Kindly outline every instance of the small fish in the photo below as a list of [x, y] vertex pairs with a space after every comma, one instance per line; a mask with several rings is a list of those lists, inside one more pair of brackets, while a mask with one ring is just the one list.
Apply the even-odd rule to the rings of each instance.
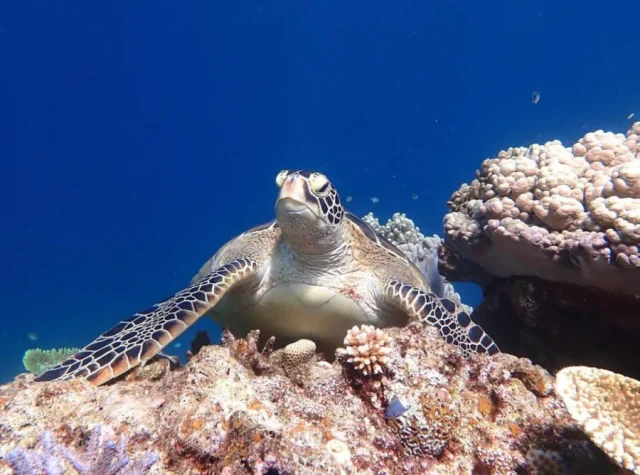
[[372, 203], [376, 204], [377, 203], [380, 201], [379, 198], [374, 196], [375, 197], [371, 197], [371, 199]]
[[537, 104], [540, 100], [541, 97], [539, 92], [535, 91], [534, 91], [532, 95], [532, 96], [531, 100], [533, 104]]
[[627, 119], [631, 119], [633, 118], [635, 114], [634, 113], [630, 113], [627, 117]]
[[32, 341], [36, 341], [38, 340], [38, 336], [37, 333], [31, 332], [26, 334], [27, 338]]
[[417, 192], [416, 194], [415, 191], [412, 195], [412, 199], [417, 200], [419, 196]]
[[386, 409], [384, 415], [385, 419], [396, 419], [402, 416], [409, 408], [402, 403], [398, 398], [394, 398], [389, 404]]
[[352, 195], [351, 197], [350, 195], [346, 197], [346, 202], [351, 202], [353, 200]]

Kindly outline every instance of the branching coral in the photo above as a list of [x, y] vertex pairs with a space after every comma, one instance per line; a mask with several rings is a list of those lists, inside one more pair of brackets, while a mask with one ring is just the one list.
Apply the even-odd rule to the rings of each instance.
[[451, 250], [476, 262], [496, 276], [533, 275], [552, 281], [571, 283], [631, 294], [640, 294], [640, 122], [636, 122], [626, 135], [600, 131], [587, 134], [571, 147], [565, 147], [557, 140], [541, 145], [513, 148], [500, 152], [497, 157], [485, 160], [472, 184], [464, 184], [452, 196], [449, 203], [451, 211], [445, 218], [445, 243]]
[[371, 212], [362, 219], [379, 234], [392, 243], [407, 256], [410, 261], [416, 265], [427, 278], [432, 290], [438, 297], [452, 300], [464, 308], [470, 315], [474, 309], [461, 303], [461, 299], [451, 284], [445, 281], [438, 271], [438, 250], [442, 242], [439, 236], [426, 237], [420, 232], [420, 228], [415, 226], [414, 222], [403, 213], [394, 213], [384, 226], [380, 224], [378, 219]]
[[581, 366], [565, 368], [558, 373], [556, 391], [565, 404], [569, 413], [596, 445], [600, 447], [609, 457], [621, 466], [640, 475], [640, 381], [635, 380], [606, 370]]
[[38, 473], [49, 475], [61, 475], [69, 472], [64, 462], [68, 463], [80, 475], [102, 474], [107, 475], [125, 474], [136, 475], [147, 473], [156, 462], [158, 458], [157, 454], [149, 452], [142, 458], [133, 463], [128, 455], [125, 436], [121, 435], [117, 442], [110, 441], [103, 437], [101, 425], [96, 425], [93, 430], [85, 453], [81, 455], [65, 446], [56, 444], [53, 440], [50, 432], [44, 432], [41, 437], [42, 451], [17, 449], [7, 454], [7, 459], [16, 474], [28, 475]]
[[344, 356], [347, 362], [353, 365], [354, 368], [366, 376], [372, 375], [381, 374], [389, 361], [391, 339], [381, 330], [369, 325], [363, 325], [359, 327], [355, 326], [349, 330], [344, 340], [344, 344], [346, 348], [337, 350], [338, 355]]

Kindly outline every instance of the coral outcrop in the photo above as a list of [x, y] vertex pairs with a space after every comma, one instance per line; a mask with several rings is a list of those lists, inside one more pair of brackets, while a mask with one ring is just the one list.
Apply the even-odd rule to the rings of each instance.
[[462, 186], [449, 200], [450, 212], [444, 220], [446, 246], [455, 253], [471, 260], [496, 277], [534, 276], [555, 282], [581, 285], [629, 295], [640, 295], [640, 122], [636, 122], [626, 134], [616, 134], [600, 130], [587, 134], [570, 148], [555, 140], [544, 144], [510, 148], [483, 162], [475, 180]]
[[585, 436], [554, 393], [554, 377], [529, 361], [505, 354], [462, 357], [461, 349], [443, 342], [436, 329], [414, 324], [401, 328], [384, 330], [388, 359], [379, 375], [366, 375], [349, 363], [347, 354], [340, 355], [333, 363], [304, 358], [304, 369], [291, 377], [284, 369], [282, 351], [259, 350], [257, 331], [242, 340], [226, 337], [223, 346], [204, 345], [182, 368], [171, 369], [168, 359], [155, 360], [100, 388], [79, 380], [34, 384], [32, 375], [18, 377], [14, 382], [0, 387], [0, 473], [9, 473], [9, 453], [44, 452], [43, 434], [49, 434], [59, 449], [79, 454], [96, 427], [107, 428], [128, 445], [118, 447], [119, 457], [141, 462], [149, 474], [416, 474], [481, 474], [540, 473], [540, 467], [556, 466], [558, 473], [610, 473], [616, 468]]
[[[6, 459], [16, 475], [33, 475], [37, 474], [56, 475], [68, 474], [71, 468], [81, 475], [135, 475], [147, 473], [157, 460], [158, 454], [150, 452], [133, 462], [127, 452], [127, 439], [122, 433], [116, 442], [103, 435], [103, 428], [96, 424], [87, 442], [85, 451], [72, 450], [62, 444], [57, 444], [49, 431], [43, 432], [40, 441], [41, 451], [29, 449], [18, 448], [8, 453]], [[76, 452], [85, 452], [80, 454]]]
[[286, 372], [291, 372], [308, 363], [316, 356], [316, 346], [313, 341], [306, 339], [301, 339], [284, 347], [282, 354], [282, 365]]
[[439, 270], [450, 281], [472, 281], [483, 287], [484, 299], [472, 316], [498, 343], [503, 351], [528, 357], [554, 371], [569, 365], [593, 365], [640, 378], [640, 368], [634, 361], [640, 330], [640, 122], [636, 122], [626, 134], [598, 131], [588, 133], [569, 148], [556, 140], [544, 144], [510, 148], [483, 162], [475, 180], [460, 187], [449, 200], [450, 211], [444, 219], [444, 245], [439, 248]]

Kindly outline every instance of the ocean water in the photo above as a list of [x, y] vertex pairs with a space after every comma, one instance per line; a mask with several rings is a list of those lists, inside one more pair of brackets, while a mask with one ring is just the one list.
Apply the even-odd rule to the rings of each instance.
[[[471, 181], [482, 160], [505, 148], [559, 138], [568, 145], [592, 129], [627, 131], [634, 111], [640, 116], [640, 54], [637, 23], [640, 5], [632, 2], [558, 1], [321, 1], [274, 2], [239, 1], [229, 2], [3, 2], [0, 6], [0, 254], [0, 382], [22, 371], [21, 357], [31, 347], [83, 346], [119, 320], [179, 290], [219, 246], [245, 229], [273, 218], [276, 174], [282, 168], [315, 169], [328, 174], [343, 196], [352, 195], [350, 210], [362, 216], [371, 210], [384, 221], [395, 211], [406, 212], [426, 234], [440, 233], [447, 200], [462, 182]], [[203, 319], [168, 352], [184, 354], [195, 329], [218, 335], [216, 326]], [[476, 306], [481, 295], [474, 287], [458, 286], [466, 302]], [[540, 92], [540, 103], [530, 101], [534, 91]]]

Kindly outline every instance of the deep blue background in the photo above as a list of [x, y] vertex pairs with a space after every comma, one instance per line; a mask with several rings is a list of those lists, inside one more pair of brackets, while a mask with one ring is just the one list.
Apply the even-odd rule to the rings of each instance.
[[[361, 215], [371, 210], [386, 220], [394, 211], [405, 211], [429, 234], [440, 231], [447, 198], [462, 182], [470, 181], [481, 161], [503, 149], [558, 138], [569, 144], [591, 129], [627, 131], [630, 112], [640, 112], [640, 68], [637, 21], [640, 6], [633, 2], [557, 1], [385, 1], [167, 2], [30, 2], [25, 0], [0, 4], [0, 263], [0, 381], [21, 371], [21, 356], [28, 347], [82, 346], [117, 321], [180, 289], [220, 245], [249, 226], [272, 219], [276, 173], [283, 168], [318, 169], [327, 173], [345, 196], [352, 195], [351, 210]], [[539, 105], [530, 103], [534, 89], [542, 93]], [[469, 302], [476, 305], [478, 294], [464, 292]], [[213, 325], [202, 320], [196, 328], [213, 330]], [[28, 332], [37, 332], [38, 342], [27, 339]], [[179, 351], [188, 348], [188, 335]]]

